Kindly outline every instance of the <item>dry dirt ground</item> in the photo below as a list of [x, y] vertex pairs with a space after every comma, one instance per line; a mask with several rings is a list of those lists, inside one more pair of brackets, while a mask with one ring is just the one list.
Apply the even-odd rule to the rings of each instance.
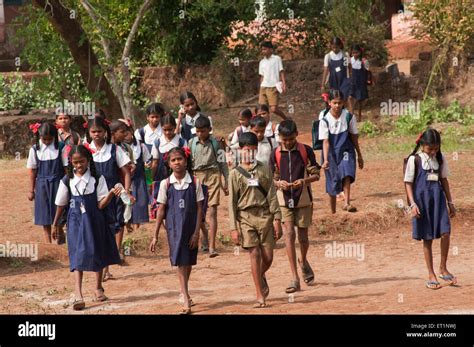
[[[379, 153], [375, 149], [384, 138], [371, 139], [363, 138], [362, 148], [367, 149], [366, 168], [359, 172], [353, 191], [354, 204], [360, 211], [351, 215], [343, 211], [339, 202], [337, 215], [329, 214], [328, 198], [324, 192], [324, 179], [313, 184], [314, 200], [313, 225], [310, 230], [309, 260], [315, 271], [315, 283], [311, 286], [302, 285], [302, 290], [290, 298], [284, 291], [290, 280], [290, 270], [282, 239], [278, 242], [273, 265], [267, 276], [270, 288], [269, 307], [262, 310], [252, 309], [255, 297], [248, 256], [242, 249], [236, 256], [232, 245], [228, 244], [228, 212], [225, 198], [219, 211], [219, 256], [212, 259], [201, 253], [191, 275], [190, 286], [191, 295], [196, 304], [193, 313], [198, 314], [304, 314], [433, 313], [474, 313], [474, 236], [474, 189], [472, 185], [474, 152], [460, 152], [457, 161], [448, 156], [452, 174], [450, 181], [453, 196], [459, 210], [457, 217], [452, 221], [453, 228], [448, 267], [458, 278], [460, 286], [455, 287], [443, 286], [439, 291], [429, 290], [423, 286], [428, 274], [423, 259], [422, 244], [411, 239], [411, 222], [396, 205], [398, 200], [405, 199], [401, 175], [402, 154]], [[39, 261], [14, 258], [0, 259], [0, 313], [48, 313], [75, 314], [69, 304], [74, 286], [73, 274], [69, 272], [66, 246], [47, 245], [43, 243], [41, 228], [32, 224], [32, 203], [26, 199], [28, 177], [24, 161], [1, 160], [0, 166], [0, 243], [39, 243]], [[176, 271], [170, 266], [164, 232], [161, 234], [158, 255], [148, 254], [145, 249], [154, 224], [150, 224], [141, 228], [138, 232], [126, 235], [133, 254], [127, 258], [127, 266], [112, 266], [115, 279], [105, 283], [105, 289], [110, 301], [103, 303], [93, 303], [94, 274], [86, 272], [84, 287], [87, 308], [78, 314], [175, 314], [179, 308], [179, 286]], [[364, 248], [359, 258], [330, 256], [327, 248], [335, 245], [353, 245]], [[439, 240], [433, 244], [436, 270], [440, 259]], [[310, 144], [310, 135], [306, 132], [300, 139]]]

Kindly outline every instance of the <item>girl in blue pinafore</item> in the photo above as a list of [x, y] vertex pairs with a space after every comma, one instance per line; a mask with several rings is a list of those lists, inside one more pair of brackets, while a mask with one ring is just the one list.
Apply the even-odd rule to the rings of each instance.
[[199, 240], [199, 234], [202, 217], [202, 203], [204, 199], [201, 185], [191, 173], [190, 151], [188, 147], [183, 148], [175, 147], [168, 152], [167, 159], [168, 165], [173, 171], [172, 175], [161, 183], [158, 198], [160, 205], [157, 217], [157, 224], [149, 250], [154, 253], [162, 221], [166, 218], [166, 225], [171, 265], [178, 267], [178, 275], [180, 282], [181, 292], [184, 302], [184, 307], [180, 313], [189, 314], [193, 304], [188, 291], [188, 284], [192, 266], [196, 264]]
[[350, 212], [357, 212], [356, 208], [350, 204], [350, 185], [355, 182], [356, 172], [356, 151], [359, 168], [362, 169], [364, 164], [361, 151], [358, 142], [358, 134], [356, 120], [344, 107], [344, 100], [341, 92], [337, 90], [330, 90], [329, 94], [329, 98], [331, 109], [322, 119], [319, 124], [319, 139], [323, 140], [322, 167], [325, 171], [326, 181], [326, 191], [330, 197], [331, 212], [336, 213], [336, 196], [343, 191], [345, 203], [343, 210]]
[[[93, 158], [97, 172], [105, 178], [109, 190], [115, 187], [120, 181], [120, 174], [123, 178], [123, 185], [125, 190], [128, 194], [129, 199], [134, 200], [130, 193], [131, 179], [131, 175], [127, 166], [130, 162], [128, 155], [117, 145], [110, 143], [112, 136], [109, 127], [105, 123], [103, 119], [98, 116], [88, 121], [88, 140], [93, 154]], [[124, 210], [124, 206], [120, 197], [116, 196], [107, 206], [106, 211], [107, 221], [111, 232], [115, 235], [117, 246], [120, 252], [122, 243], [125, 220], [123, 216]], [[104, 274], [104, 281], [112, 277], [107, 267]]]
[[432, 241], [441, 237], [441, 258], [439, 270], [440, 278], [452, 285], [457, 283], [456, 277], [447, 270], [447, 260], [449, 249], [451, 227], [449, 218], [455, 216], [456, 212], [451, 195], [448, 180], [449, 171], [447, 161], [441, 152], [441, 138], [439, 132], [431, 128], [429, 128], [419, 136], [416, 147], [408, 159], [405, 174], [404, 180], [411, 212], [413, 216], [413, 238], [417, 240], [423, 240], [425, 261], [428, 268], [429, 278], [425, 285], [430, 289], [437, 289], [441, 288], [433, 268]]
[[329, 75], [329, 88], [331, 89], [340, 90], [345, 100], [349, 97], [351, 89], [351, 82], [350, 78], [351, 70], [350, 61], [347, 53], [343, 51], [343, 44], [341, 38], [335, 37], [331, 42], [331, 52], [325, 55], [324, 62], [323, 79], [321, 85], [321, 92], [324, 92], [327, 81], [328, 73]]
[[29, 152], [27, 163], [27, 168], [30, 169], [31, 184], [28, 199], [34, 202], [34, 224], [43, 226], [44, 238], [47, 243], [52, 243], [51, 227], [56, 211], [56, 206], [54, 202], [61, 178], [64, 176], [65, 172], [64, 168], [67, 164], [67, 158], [64, 154], [64, 144], [59, 143], [57, 129], [53, 124], [46, 122], [42, 124], [36, 123], [29, 126], [36, 137], [36, 143], [32, 147]]
[[136, 201], [132, 206], [132, 212], [131, 223], [136, 230], [141, 224], [149, 222], [149, 215], [148, 208], [149, 198], [145, 175], [145, 165], [151, 165], [151, 156], [145, 144], [140, 142], [135, 139], [132, 126], [129, 126], [129, 129], [125, 138], [124, 142], [131, 146], [133, 151], [136, 168], [132, 180], [132, 193]]
[[362, 118], [362, 111], [363, 107], [366, 103], [368, 98], [368, 85], [372, 84], [371, 77], [371, 73], [369, 69], [369, 65], [368, 61], [362, 56], [363, 50], [359, 45], [353, 45], [351, 51], [352, 55], [351, 60], [351, 69], [352, 73], [351, 80], [351, 91], [349, 101], [351, 105], [351, 109], [354, 110], [356, 105], [358, 106], [358, 122], [360, 122]]
[[155, 141], [151, 150], [153, 179], [152, 200], [152, 205], [151, 210], [152, 218], [155, 218], [158, 205], [157, 200], [158, 193], [161, 181], [169, 177], [169, 169], [166, 163], [165, 156], [168, 152], [170, 150], [175, 147], [183, 147], [187, 145], [186, 140], [176, 133], [177, 124], [175, 118], [169, 114], [161, 118], [162, 136]]
[[108, 227], [105, 214], [103, 210], [114, 197], [120, 193], [120, 189], [108, 189], [105, 178], [97, 173], [90, 150], [82, 145], [72, 147], [69, 156], [69, 167], [68, 174], [61, 181], [55, 203], [58, 207], [54, 221], [54, 230], [53, 235], [58, 233], [58, 225], [59, 219], [66, 206], [70, 204], [67, 215], [67, 241], [71, 272], [75, 272], [75, 299], [73, 305], [73, 310], [82, 310], [85, 306], [82, 291], [83, 271], [96, 272], [96, 290], [95, 297], [96, 301], [107, 301], [102, 284], [102, 271], [106, 266], [119, 263], [120, 259], [114, 238]]

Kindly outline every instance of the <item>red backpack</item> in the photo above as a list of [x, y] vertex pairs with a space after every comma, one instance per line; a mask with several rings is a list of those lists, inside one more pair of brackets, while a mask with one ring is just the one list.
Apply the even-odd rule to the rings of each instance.
[[[308, 155], [304, 144], [298, 142], [297, 144], [297, 148], [300, 154], [303, 159], [304, 165], [307, 166], [308, 162]], [[278, 146], [275, 151], [275, 160], [278, 170], [280, 170], [281, 152], [281, 148], [282, 147]]]

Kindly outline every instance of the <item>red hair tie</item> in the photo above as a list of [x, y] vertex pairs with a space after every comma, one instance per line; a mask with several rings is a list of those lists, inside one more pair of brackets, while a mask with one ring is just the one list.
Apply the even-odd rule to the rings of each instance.
[[94, 154], [96, 151], [90, 147], [90, 144], [86, 143], [84, 143], [83, 146], [92, 154]]
[[29, 129], [35, 134], [36, 134], [41, 126], [41, 123], [34, 123], [36, 124], [31, 124], [29, 125]]
[[416, 141], [417, 146], [418, 145], [424, 133], [425, 132], [421, 132], [418, 137]]
[[133, 123], [131, 119], [117, 119], [121, 122], [125, 124], [129, 127], [132, 127], [133, 125]]
[[187, 160], [190, 157], [191, 153], [191, 151], [189, 147], [183, 147], [183, 150], [185, 154]]
[[329, 102], [329, 94], [327, 93], [322, 93], [321, 96], [323, 100], [327, 103]]
[[62, 129], [62, 126], [58, 124], [55, 124], [56, 129], [58, 130]]
[[168, 152], [163, 155], [163, 160], [166, 161], [167, 161], [168, 157]]
[[105, 125], [109, 126], [111, 123], [111, 121], [109, 120], [104, 118], [104, 120], [103, 120]]
[[88, 127], [88, 122], [84, 122], [82, 125], [84, 129], [87, 129]]

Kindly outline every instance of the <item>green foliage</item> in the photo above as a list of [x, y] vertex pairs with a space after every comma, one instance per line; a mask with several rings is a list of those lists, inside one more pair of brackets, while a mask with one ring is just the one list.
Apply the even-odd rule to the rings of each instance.
[[373, 137], [380, 133], [380, 131], [377, 126], [377, 125], [372, 122], [369, 120], [368, 120], [361, 123], [360, 123], [359, 127], [359, 131], [360, 133], [369, 137]]

